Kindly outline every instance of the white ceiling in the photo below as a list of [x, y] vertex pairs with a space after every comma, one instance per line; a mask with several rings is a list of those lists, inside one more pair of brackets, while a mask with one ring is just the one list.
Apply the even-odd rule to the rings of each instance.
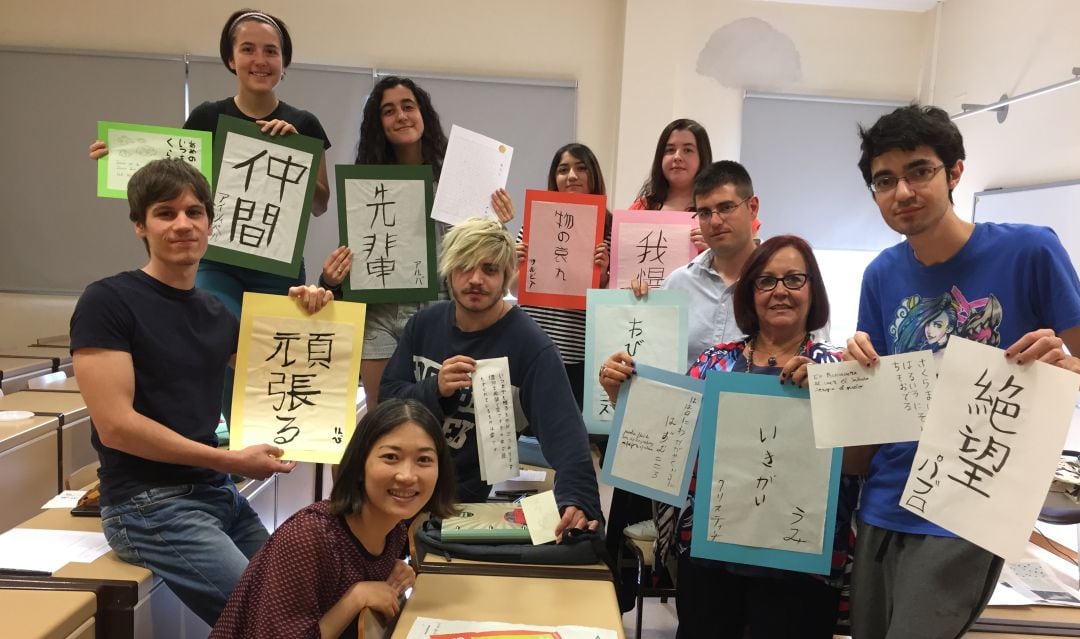
[[856, 8], [917, 12], [924, 12], [934, 8], [939, 2], [943, 2], [946, 0], [760, 0], [758, 1], [781, 2], [799, 4]]

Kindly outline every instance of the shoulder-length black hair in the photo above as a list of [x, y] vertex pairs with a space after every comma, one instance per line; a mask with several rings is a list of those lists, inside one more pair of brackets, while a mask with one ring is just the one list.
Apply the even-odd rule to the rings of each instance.
[[364, 105], [356, 161], [360, 165], [383, 164], [398, 164], [394, 149], [386, 137], [381, 118], [381, 100], [386, 90], [402, 85], [413, 93], [424, 124], [424, 130], [420, 143], [423, 162], [430, 165], [437, 181], [440, 177], [448, 140], [443, 130], [439, 116], [432, 104], [430, 95], [411, 79], [397, 76], [387, 76], [377, 82]]
[[[805, 262], [810, 289], [810, 305], [805, 330], [811, 332], [820, 329], [828, 322], [830, 309], [826, 290], [819, 266], [809, 244], [800, 237], [792, 235], [782, 235], [773, 237], [763, 242], [749, 257], [741, 272], [733, 294], [733, 308], [737, 325], [746, 335], [753, 337], [760, 331], [760, 325], [754, 301], [755, 287], [754, 281], [762, 272], [771, 258], [780, 250], [787, 247], [793, 247], [801, 254]], [[784, 285], [778, 282], [778, 286]]]
[[654, 155], [649, 177], [643, 185], [638, 195], [638, 199], [644, 198], [646, 202], [646, 208], [650, 210], [660, 210], [667, 198], [670, 186], [662, 171], [662, 162], [668, 140], [674, 131], [688, 130], [694, 135], [699, 157], [699, 172], [712, 163], [712, 154], [710, 140], [704, 127], [694, 120], [683, 118], [672, 121], [664, 128], [659, 137]]
[[367, 459], [377, 441], [383, 436], [405, 423], [418, 424], [434, 442], [438, 464], [438, 475], [432, 496], [423, 509], [443, 517], [451, 515], [456, 495], [456, 486], [453, 461], [440, 424], [431, 412], [416, 399], [388, 399], [381, 402], [361, 419], [346, 449], [330, 497], [330, 508], [333, 513], [344, 516], [359, 513], [366, 497], [365, 484], [365, 467]]

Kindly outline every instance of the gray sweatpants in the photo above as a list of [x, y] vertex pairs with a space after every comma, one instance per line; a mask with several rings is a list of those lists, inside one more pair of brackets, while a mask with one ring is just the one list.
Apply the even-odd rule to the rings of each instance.
[[962, 636], [979, 615], [994, 590], [1003, 562], [1001, 558], [963, 539], [893, 532], [859, 521], [852, 578], [851, 618], [853, 639], [954, 639]]

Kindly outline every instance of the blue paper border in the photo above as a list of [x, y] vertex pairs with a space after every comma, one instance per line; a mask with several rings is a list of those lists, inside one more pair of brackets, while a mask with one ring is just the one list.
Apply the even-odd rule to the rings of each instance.
[[[705, 379], [705, 392], [701, 416], [700, 441], [697, 483], [690, 554], [695, 557], [827, 575], [831, 569], [843, 448], [834, 448], [830, 472], [829, 487], [821, 554], [812, 554], [709, 541], [707, 537], [709, 488], [713, 474], [713, 452], [715, 448], [720, 393], [732, 393], [810, 400], [809, 390], [788, 384], [780, 384], [777, 376], [711, 371]], [[807, 427], [812, 429], [812, 423], [808, 422]]]
[[643, 378], [698, 393], [702, 396], [697, 419], [694, 423], [687, 459], [678, 495], [672, 495], [621, 477], [617, 477], [611, 474], [610, 470], [614, 462], [615, 453], [628, 401], [628, 396], [632, 382], [621, 386], [605, 457], [605, 465], [601, 470], [601, 478], [607, 484], [681, 509], [685, 504], [698, 450], [701, 430], [700, 426], [705, 400], [705, 380], [699, 379], [646, 365], [636, 365], [636, 379]]
[[[583, 383], [583, 417], [589, 434], [609, 435], [614, 421], [593, 420], [592, 416], [596, 409], [592, 383], [597, 377], [600, 365], [611, 353], [596, 353], [595, 331], [605, 329], [594, 325], [598, 306], [618, 306], [653, 305], [674, 307], [678, 309], [681, 331], [678, 336], [678, 346], [680, 354], [685, 354], [688, 347], [688, 321], [689, 297], [684, 291], [666, 290], [653, 290], [644, 298], [636, 298], [631, 291], [622, 289], [588, 289], [586, 296], [586, 316], [584, 378]], [[685, 369], [677, 372], [685, 373]]]

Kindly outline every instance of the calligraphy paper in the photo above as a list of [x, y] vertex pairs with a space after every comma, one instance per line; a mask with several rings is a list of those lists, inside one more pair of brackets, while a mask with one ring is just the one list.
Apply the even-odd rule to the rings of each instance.
[[221, 115], [214, 138], [215, 212], [206, 259], [288, 277], [298, 277], [318, 172], [323, 153], [322, 141], [297, 134], [270, 136], [262, 133], [258, 125], [240, 119]]
[[270, 444], [284, 449], [283, 459], [334, 464], [339, 463], [356, 424], [356, 396], [366, 307], [362, 304], [334, 301], [315, 314], [307, 314], [292, 297], [244, 292], [231, 419], [231, 447], [237, 449], [257, 444]]
[[590, 289], [587, 293], [584, 417], [588, 432], [592, 434], [606, 434], [610, 432], [615, 411], [598, 379], [599, 368], [609, 356], [621, 351], [627, 352], [636, 362], [679, 373], [685, 373], [689, 300], [684, 291], [657, 290], [638, 300], [630, 291]]
[[551, 542], [556, 540], [555, 530], [561, 519], [553, 491], [549, 490], [538, 494], [524, 497], [520, 502], [533, 546]]
[[473, 402], [476, 421], [476, 431], [482, 480], [492, 484], [516, 477], [519, 473], [515, 411], [508, 361], [506, 357], [477, 360], [472, 379]]
[[1033, 525], [1044, 502], [1071, 421], [1080, 375], [1040, 362], [1018, 365], [1005, 359], [1003, 350], [952, 336], [942, 360], [938, 382], [900, 505], [904, 508], [1008, 560], [1015, 561], [1022, 557]]
[[491, 205], [491, 197], [495, 190], [506, 186], [514, 148], [498, 141], [453, 124], [450, 134], [438, 188], [431, 213], [431, 218], [453, 225], [475, 216], [494, 220], [498, 219]]
[[931, 351], [924, 350], [904, 354], [881, 357], [878, 366], [867, 368], [855, 361], [815, 365], [807, 367], [811, 393], [814, 434], [817, 447], [826, 448], [918, 440], [936, 379], [936, 368]]
[[698, 420], [704, 388], [703, 380], [639, 364], [632, 379], [621, 387], [614, 421], [601, 474], [604, 482], [615, 487], [681, 508], [685, 503], [698, 446]]
[[340, 236], [353, 253], [352, 267], [343, 284], [343, 295], [346, 300], [369, 302], [413, 302], [435, 300], [438, 293], [434, 224], [430, 217], [433, 178], [430, 166], [406, 166], [402, 165], [374, 166], [340, 165], [335, 167]]
[[405, 639], [446, 639], [447, 636], [464, 639], [606, 639], [617, 639], [621, 634], [612, 629], [569, 625], [551, 626], [515, 624], [495, 621], [449, 620], [418, 616], [409, 629]]
[[98, 121], [98, 138], [106, 143], [110, 152], [98, 160], [98, 178], [97, 197], [126, 198], [128, 181], [135, 172], [151, 161], [159, 159], [180, 158], [190, 163], [212, 183], [212, 137], [210, 132], [105, 121]]
[[691, 547], [692, 556], [827, 575], [830, 571], [842, 453], [842, 449], [817, 449], [814, 443], [808, 390], [780, 384], [775, 376], [716, 372], [706, 377], [701, 422], [701, 435]]
[[613, 215], [611, 261], [611, 288], [628, 289], [633, 279], [638, 278], [648, 282], [650, 288], [656, 288], [677, 268], [690, 262], [699, 253], [690, 238], [691, 232], [697, 225], [692, 213], [680, 211], [614, 211]]
[[606, 196], [526, 190], [523, 241], [527, 245], [526, 266], [519, 273], [519, 304], [584, 310], [586, 306], [586, 289], [598, 287], [601, 275], [599, 266], [594, 263], [595, 247], [603, 241], [606, 201]]

